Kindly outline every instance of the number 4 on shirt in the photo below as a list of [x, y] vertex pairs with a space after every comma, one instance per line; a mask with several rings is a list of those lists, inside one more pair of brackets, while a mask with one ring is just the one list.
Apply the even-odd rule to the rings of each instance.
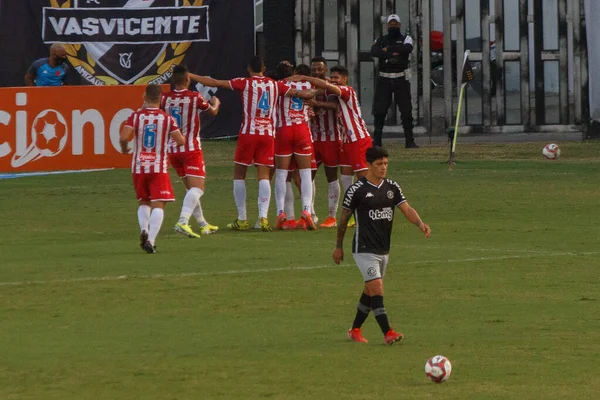
[[258, 102], [257, 108], [265, 112], [268, 112], [270, 107], [269, 96], [269, 92], [264, 90]]

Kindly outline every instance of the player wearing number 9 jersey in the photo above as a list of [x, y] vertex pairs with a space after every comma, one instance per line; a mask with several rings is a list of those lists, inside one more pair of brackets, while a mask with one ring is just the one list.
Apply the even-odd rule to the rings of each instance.
[[282, 82], [275, 81], [264, 76], [265, 67], [262, 57], [253, 56], [248, 63], [247, 70], [250, 76], [246, 78], [237, 78], [230, 80], [221, 80], [189, 74], [193, 80], [207, 86], [236, 91], [240, 93], [243, 109], [243, 119], [239, 134], [235, 156], [234, 181], [233, 190], [235, 201], [238, 211], [238, 217], [234, 222], [228, 225], [233, 230], [249, 230], [246, 208], [246, 191], [245, 180], [248, 166], [254, 163], [257, 169], [257, 179], [259, 183], [258, 203], [260, 227], [264, 231], [271, 231], [267, 216], [271, 194], [269, 171], [273, 166], [274, 152], [274, 139], [276, 124], [276, 104], [279, 96], [289, 96], [307, 99], [315, 97], [316, 90], [302, 91], [288, 87]]
[[[277, 215], [277, 222], [276, 229], [283, 229], [288, 217], [284, 211], [286, 192], [286, 181], [290, 164], [292, 157], [297, 166], [300, 176], [302, 208], [301, 218], [309, 230], [317, 229], [312, 215], [313, 195], [312, 168], [313, 148], [309, 123], [310, 119], [308, 111], [309, 107], [305, 105], [302, 98], [294, 97], [279, 97], [277, 112], [278, 113], [277, 132], [275, 138], [275, 162], [276, 166], [275, 183], [275, 192]], [[309, 90], [313, 87], [310, 83], [301, 80], [296, 82], [281, 80], [286, 87], [298, 90]], [[289, 63], [283, 62], [278, 65], [277, 75], [280, 80], [291, 76], [294, 71]], [[310, 67], [301, 64], [296, 69], [296, 74], [306, 76], [310, 75]]]
[[211, 98], [210, 103], [205, 100], [200, 93], [188, 90], [190, 80], [187, 68], [181, 65], [176, 65], [173, 70], [172, 84], [174, 85], [174, 90], [162, 95], [161, 108], [176, 119], [186, 140], [184, 146], [178, 146], [172, 141], [169, 145], [169, 160], [187, 189], [179, 219], [174, 228], [178, 232], [192, 238], [200, 238], [189, 225], [189, 219], [193, 214], [200, 228], [200, 232], [205, 235], [214, 233], [218, 230], [218, 226], [212, 226], [205, 220], [200, 200], [205, 190], [205, 167], [200, 138], [200, 122], [199, 113], [204, 111], [213, 116], [217, 115], [220, 103], [217, 97]]
[[132, 172], [135, 190], [139, 204], [138, 213], [138, 220], [141, 232], [140, 237], [140, 245], [148, 254], [156, 251], [155, 240], [163, 221], [165, 203], [174, 201], [173, 191], [167, 168], [167, 154], [169, 135], [178, 145], [182, 145], [186, 142], [179, 129], [176, 121], [170, 116], [159, 109], [161, 95], [162, 91], [160, 85], [148, 85], [145, 91], [144, 98], [145, 107], [131, 115], [126, 122], [120, 134], [120, 144], [123, 154], [129, 154], [131, 150], [128, 145], [133, 138]]

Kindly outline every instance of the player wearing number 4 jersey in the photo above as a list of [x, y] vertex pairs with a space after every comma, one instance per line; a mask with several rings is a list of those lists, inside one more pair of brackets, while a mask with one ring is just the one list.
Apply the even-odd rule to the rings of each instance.
[[163, 95], [161, 101], [161, 108], [176, 119], [185, 138], [185, 145], [179, 146], [172, 141], [169, 146], [169, 160], [186, 187], [187, 191], [183, 204], [179, 220], [174, 227], [175, 231], [192, 238], [200, 238], [189, 226], [189, 220], [192, 213], [199, 225], [201, 234], [207, 235], [217, 231], [218, 227], [208, 224], [204, 218], [200, 200], [205, 190], [205, 165], [201, 148], [200, 135], [200, 119], [198, 113], [204, 111], [213, 116], [217, 115], [220, 103], [217, 97], [212, 97], [210, 103], [205, 100], [200, 93], [189, 91], [190, 78], [186, 66], [176, 65], [173, 70], [172, 83], [176, 89]]
[[254, 163], [257, 169], [257, 178], [259, 182], [258, 202], [260, 226], [263, 231], [271, 231], [267, 216], [271, 194], [269, 171], [273, 168], [274, 154], [274, 139], [276, 124], [276, 108], [278, 96], [287, 96], [307, 99], [315, 97], [316, 90], [302, 91], [291, 88], [280, 82], [264, 77], [264, 63], [262, 57], [254, 56], [248, 64], [249, 78], [237, 78], [230, 80], [218, 80], [208, 77], [203, 77], [191, 74], [192, 79], [206, 86], [238, 91], [241, 97], [244, 115], [240, 131], [235, 155], [234, 182], [233, 192], [238, 212], [238, 218], [229, 227], [234, 230], [248, 230], [250, 226], [247, 220], [245, 179], [248, 167]]
[[120, 141], [121, 151], [125, 154], [131, 153], [128, 143], [133, 139], [132, 172], [135, 190], [139, 204], [138, 213], [138, 220], [141, 232], [140, 237], [140, 246], [148, 253], [156, 252], [155, 240], [163, 222], [165, 203], [174, 201], [173, 191], [167, 168], [167, 153], [169, 136], [179, 145], [185, 145], [185, 139], [181, 133], [175, 120], [159, 108], [162, 91], [160, 85], [148, 85], [145, 90], [144, 99], [145, 107], [133, 113], [128, 119], [120, 134]]
[[367, 342], [360, 331], [362, 325], [372, 311], [384, 335], [385, 344], [392, 344], [401, 340], [404, 336], [390, 328], [383, 300], [383, 278], [387, 268], [394, 214], [394, 210], [398, 208], [406, 219], [418, 227], [428, 239], [431, 233], [429, 226], [423, 223], [416, 210], [408, 204], [399, 185], [386, 177], [388, 166], [388, 154], [383, 148], [377, 147], [366, 150], [367, 173], [346, 191], [342, 205], [343, 209], [338, 226], [336, 247], [333, 253], [333, 260], [338, 265], [344, 258], [343, 241], [350, 215], [354, 214], [356, 219], [356, 229], [352, 245], [354, 258], [364, 280], [364, 287], [357, 308], [356, 316], [348, 335], [351, 340], [359, 342]]

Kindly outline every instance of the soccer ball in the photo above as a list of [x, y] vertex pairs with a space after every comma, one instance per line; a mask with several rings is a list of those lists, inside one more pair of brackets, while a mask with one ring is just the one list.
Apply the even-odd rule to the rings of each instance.
[[548, 144], [543, 148], [542, 152], [543, 156], [549, 159], [555, 160], [559, 158], [561, 153], [561, 151], [558, 145], [556, 144]]
[[441, 383], [447, 380], [450, 376], [452, 372], [452, 367], [450, 361], [445, 357], [441, 355], [437, 355], [430, 358], [427, 362], [425, 366], [425, 372], [427, 377], [436, 383]]

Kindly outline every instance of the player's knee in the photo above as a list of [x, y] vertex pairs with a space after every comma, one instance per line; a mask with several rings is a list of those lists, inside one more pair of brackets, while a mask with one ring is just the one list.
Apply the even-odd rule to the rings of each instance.
[[383, 296], [383, 283], [381, 278], [379, 278], [365, 283], [365, 292], [367, 292], [368, 291], [369, 296]]

